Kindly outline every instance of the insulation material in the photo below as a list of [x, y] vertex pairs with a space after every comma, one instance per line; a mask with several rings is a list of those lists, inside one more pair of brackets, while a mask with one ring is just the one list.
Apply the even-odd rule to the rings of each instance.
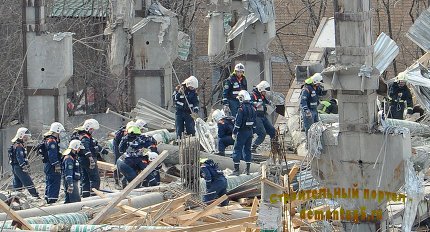
[[423, 185], [424, 179], [424, 173], [420, 172], [417, 174], [414, 168], [413, 162], [408, 159], [406, 163], [405, 182], [405, 190], [408, 197], [406, 201], [404, 213], [402, 227], [403, 225], [402, 231], [411, 231], [412, 227], [414, 223], [417, 211], [418, 205], [424, 197], [424, 189]]
[[313, 123], [308, 131], [308, 151], [312, 158], [315, 157], [320, 158], [321, 152], [323, 148], [322, 143], [322, 134], [326, 129], [322, 122], [315, 122], [317, 123]]
[[206, 152], [211, 153], [216, 153], [217, 151], [215, 143], [214, 137], [211, 132], [212, 131], [209, 125], [200, 118], [195, 119], [196, 134], [199, 139], [200, 143]]
[[373, 56], [374, 64], [373, 66], [378, 69], [380, 76], [392, 62], [396, 57], [399, 53], [399, 48], [395, 41], [393, 40], [388, 36], [386, 34], [382, 32], [378, 37], [374, 45], [374, 51]]
[[[24, 219], [29, 223], [32, 224], [86, 224], [89, 220], [88, 215], [84, 213], [68, 213], [66, 214], [62, 214], [50, 215], [38, 217], [32, 217]], [[9, 220], [0, 225], [1, 228], [10, 229], [12, 229], [12, 222], [13, 221]]]
[[181, 60], [186, 61], [188, 57], [190, 50], [191, 44], [191, 40], [189, 35], [183, 32], [179, 31], [178, 32], [178, 58]]
[[430, 49], [430, 8], [426, 9], [428, 10], [423, 11], [416, 21], [415, 22], [409, 29], [406, 35], [411, 40], [425, 51], [429, 51]]
[[275, 12], [273, 2], [272, 0], [250, 0], [249, 3], [251, 8], [253, 12], [257, 14], [259, 19], [262, 23], [267, 23], [272, 21], [275, 20]]

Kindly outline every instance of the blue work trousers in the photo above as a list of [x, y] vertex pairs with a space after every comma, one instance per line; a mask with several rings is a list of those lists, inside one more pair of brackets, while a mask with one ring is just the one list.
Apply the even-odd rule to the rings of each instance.
[[195, 135], [195, 124], [194, 120], [189, 113], [184, 112], [180, 111], [182, 112], [176, 112], [175, 118], [175, 122], [177, 138], [181, 138], [182, 134], [184, 131], [184, 127], [185, 127], [187, 135]]
[[252, 158], [251, 155], [251, 146], [253, 135], [253, 131], [250, 127], [249, 129], [245, 129], [239, 130], [237, 136], [237, 140], [235, 141], [233, 155], [232, 154], [233, 161], [235, 164], [239, 164], [241, 159], [242, 160], [246, 161], [244, 162], [250, 163]]
[[276, 133], [275, 129], [268, 119], [267, 117], [263, 116], [261, 117], [256, 117], [256, 126], [255, 133], [257, 134], [257, 138], [255, 139], [254, 144], [256, 146], [260, 145], [264, 140], [266, 136], [268, 133], [271, 139], [275, 137], [275, 133]]
[[307, 136], [309, 128], [310, 128], [312, 124], [319, 121], [318, 117], [318, 113], [317, 109], [311, 109], [310, 112], [311, 112], [311, 116], [306, 116], [306, 114], [302, 109], [302, 115], [303, 125], [305, 129], [306, 136]]
[[[206, 184], [207, 189], [205, 194], [203, 196], [203, 201], [208, 204], [209, 204], [209, 202], [214, 200], [226, 194], [227, 190], [227, 181], [225, 177], [221, 176], [216, 179], [216, 180], [211, 182], [210, 184]], [[227, 206], [228, 204], [228, 199], [219, 204], [222, 206]]]
[[69, 203], [80, 202], [81, 200], [79, 192], [79, 186], [78, 188], [79, 183], [78, 182], [80, 181], [74, 180], [73, 183], [73, 191], [72, 193], [68, 193], [67, 190], [68, 186], [66, 180], [63, 178], [65, 194], [65, 204]]
[[[78, 160], [80, 164], [81, 180], [81, 194], [82, 198], [89, 197], [91, 194], [91, 190], [92, 188], [99, 189], [100, 187], [100, 178], [97, 165], [96, 165], [94, 169], [90, 169], [89, 159], [86, 157], [79, 156]], [[97, 162], [95, 158], [95, 162]]]
[[[121, 174], [123, 174], [125, 178], [128, 182], [130, 182], [137, 176], [137, 172], [131, 167], [126, 163], [125, 162], [125, 161], [120, 158], [120, 159], [117, 160], [117, 168]], [[125, 187], [124, 185], [123, 187]]]
[[61, 183], [61, 173], [59, 172], [55, 172], [55, 166], [50, 164], [51, 163], [45, 163], [44, 166], [44, 172], [46, 176], [46, 180], [45, 181], [46, 185], [45, 192], [45, 198], [48, 204], [55, 203], [58, 199]]
[[240, 103], [238, 99], [228, 99], [230, 111], [231, 112], [231, 116], [236, 117], [238, 109], [240, 105]]
[[231, 135], [228, 135], [221, 138], [218, 138], [218, 148], [219, 152], [223, 152], [224, 154], [226, 147], [227, 147], [231, 145], [235, 145], [234, 144], [235, 141], [234, 141]]
[[13, 181], [13, 185], [14, 189], [18, 190], [24, 186], [25, 187], [26, 187], [30, 194], [34, 197], [39, 197], [39, 195], [29, 174], [23, 171], [21, 167], [17, 164], [13, 165], [12, 166], [12, 170], [14, 178]]

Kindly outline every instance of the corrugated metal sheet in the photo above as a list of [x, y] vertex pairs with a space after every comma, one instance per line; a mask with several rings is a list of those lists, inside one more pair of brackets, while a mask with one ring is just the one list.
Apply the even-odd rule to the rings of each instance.
[[54, 0], [52, 9], [50, 13], [49, 12], [49, 17], [107, 17], [109, 10], [109, 0]]
[[399, 48], [397, 44], [388, 36], [384, 33], [382, 32], [378, 37], [374, 45], [374, 50], [373, 59], [374, 64], [373, 66], [378, 69], [380, 75], [384, 72], [386, 68], [390, 65], [399, 53]]
[[418, 19], [415, 22], [409, 29], [406, 35], [410, 39], [416, 44], [424, 50], [428, 52], [429, 50], [430, 52], [430, 8], [426, 9], [428, 10], [422, 12]]

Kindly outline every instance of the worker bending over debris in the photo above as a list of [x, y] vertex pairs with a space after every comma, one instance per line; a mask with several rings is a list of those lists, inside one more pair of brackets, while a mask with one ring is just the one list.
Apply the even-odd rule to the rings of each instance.
[[251, 98], [249, 94], [246, 90], [241, 90], [237, 97], [241, 104], [238, 110], [237, 115], [235, 121], [235, 126], [233, 132], [233, 139], [237, 141], [235, 141], [233, 154], [234, 170], [233, 175], [240, 175], [240, 169], [239, 171], [240, 163], [241, 158], [246, 162], [246, 174], [249, 175], [251, 160], [251, 146], [253, 135], [253, 131], [255, 128], [256, 113], [254, 108], [250, 102]]
[[199, 109], [199, 100], [198, 95], [196, 90], [198, 87], [198, 81], [196, 77], [190, 76], [180, 85], [177, 86], [173, 94], [173, 99], [175, 107], [176, 107], [175, 122], [177, 138], [181, 138], [184, 131], [184, 126], [188, 135], [195, 136], [195, 124], [194, 120], [197, 116]]
[[412, 95], [409, 88], [406, 86], [407, 82], [407, 77], [405, 72], [400, 72], [396, 78], [395, 82], [390, 86], [388, 96], [389, 103], [388, 118], [391, 118], [403, 120], [404, 118], [404, 111], [407, 105], [407, 114], [412, 116], [413, 112], [413, 108]]
[[100, 187], [100, 178], [98, 169], [97, 164], [97, 151], [96, 149], [97, 145], [97, 141], [92, 137], [92, 133], [100, 128], [98, 121], [94, 119], [87, 119], [81, 127], [75, 128], [74, 136], [72, 136], [72, 139], [79, 139], [82, 143], [85, 148], [80, 150], [78, 157], [78, 160], [80, 164], [81, 176], [81, 194], [82, 198], [89, 197], [92, 190], [94, 188], [98, 190]]
[[240, 104], [237, 99], [238, 93], [242, 90], [247, 91], [247, 81], [244, 74], [245, 70], [244, 64], [238, 63], [235, 67], [233, 73], [224, 82], [223, 98], [222, 101], [224, 112], [228, 115], [235, 117]]
[[[208, 204], [208, 202], [212, 201], [226, 194], [227, 190], [227, 181], [222, 171], [218, 168], [218, 164], [214, 163], [214, 161], [210, 159], [206, 158], [201, 158], [200, 161], [201, 166], [200, 167], [200, 176], [205, 179], [206, 187], [206, 192], [203, 196], [203, 201]], [[223, 206], [228, 206], [228, 200], [224, 200], [220, 205]]]
[[[112, 142], [113, 151], [115, 156], [115, 163], [113, 164], [116, 164], [118, 159], [121, 155], [121, 154], [119, 150], [119, 146], [122, 139], [127, 133], [127, 131], [131, 126], [135, 126], [136, 125], [134, 121], [131, 121], [127, 123], [126, 126], [123, 126], [114, 133], [114, 138]], [[120, 182], [119, 181], [122, 177], [122, 176], [118, 169], [114, 172], [114, 176], [115, 184], [119, 186], [120, 186]], [[122, 186], [125, 186], [126, 184], [127, 183], [122, 183]]]
[[217, 109], [213, 112], [212, 116], [213, 120], [217, 123], [218, 133], [218, 153], [215, 154], [222, 156], [225, 156], [225, 148], [231, 145], [234, 145], [234, 141], [232, 137], [234, 126], [234, 118], [226, 116], [223, 111]]
[[264, 140], [267, 133], [272, 140], [275, 136], [276, 131], [274, 127], [267, 117], [266, 118], [267, 112], [267, 105], [270, 105], [270, 101], [266, 99], [266, 92], [270, 90], [270, 84], [266, 81], [261, 81], [253, 90], [251, 100], [252, 104], [256, 110], [256, 125], [255, 133], [258, 135], [251, 147], [251, 152], [255, 152], [258, 147]]
[[321, 114], [338, 114], [338, 108], [337, 99], [336, 99], [333, 98], [328, 101], [326, 100], [321, 101], [318, 107], [318, 113]]
[[[144, 187], [158, 186], [160, 183], [160, 174], [161, 164], [160, 164], [146, 177], [142, 184], [143, 188]], [[156, 152], [147, 152], [146, 154], [146, 158], [143, 162], [147, 164], [148, 165], [152, 162], [157, 159], [158, 155]]]
[[304, 81], [305, 83], [302, 89], [301, 94], [300, 106], [304, 129], [307, 136], [308, 131], [312, 124], [319, 121], [317, 108], [319, 103], [319, 97], [324, 95], [323, 87], [321, 86], [323, 79], [321, 73], [316, 73]]
[[46, 176], [45, 200], [49, 204], [55, 203], [58, 199], [61, 183], [61, 158], [62, 158], [59, 145], [60, 141], [60, 133], [65, 131], [64, 126], [58, 122], [52, 123], [48, 132], [43, 135], [44, 137], [42, 141], [38, 146], [39, 153], [43, 158], [44, 168], [44, 172]]
[[29, 174], [30, 168], [27, 158], [27, 154], [25, 144], [31, 138], [31, 134], [27, 128], [22, 127], [17, 130], [15, 137], [11, 140], [12, 144], [8, 151], [9, 161], [12, 167], [13, 179], [13, 186], [15, 190], [20, 190], [23, 186], [26, 187], [30, 194], [34, 197], [39, 198], [39, 195]]
[[63, 153], [62, 165], [63, 175], [63, 182], [65, 194], [65, 204], [70, 203], [76, 202], [80, 202], [81, 200], [79, 193], [78, 183], [80, 179], [80, 169], [78, 159], [78, 155], [81, 149], [85, 149], [80, 140], [72, 140], [69, 144], [68, 148]]

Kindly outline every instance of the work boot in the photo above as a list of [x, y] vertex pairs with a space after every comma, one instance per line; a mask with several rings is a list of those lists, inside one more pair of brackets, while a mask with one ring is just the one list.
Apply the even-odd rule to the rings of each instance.
[[230, 175], [235, 176], [239, 176], [240, 175], [239, 166], [241, 164], [234, 164], [234, 170], [232, 174]]
[[246, 163], [246, 175], [250, 175], [250, 163]]
[[252, 153], [256, 153], [258, 151], [256, 151], [258, 147], [258, 145], [255, 145], [255, 144], [251, 146], [251, 151]]

